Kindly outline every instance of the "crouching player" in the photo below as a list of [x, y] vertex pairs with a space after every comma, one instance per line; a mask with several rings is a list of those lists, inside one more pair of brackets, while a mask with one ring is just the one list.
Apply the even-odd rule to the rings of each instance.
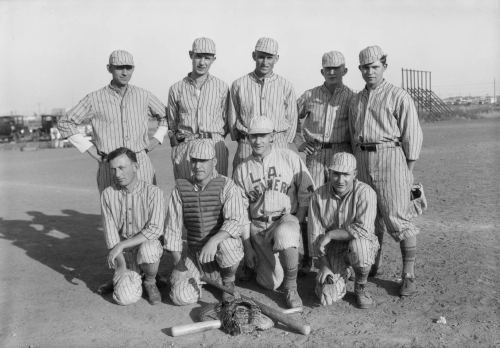
[[358, 307], [364, 309], [373, 307], [373, 300], [365, 288], [368, 275], [379, 247], [378, 240], [374, 233], [374, 225], [377, 209], [377, 198], [373, 189], [368, 185], [357, 180], [356, 159], [352, 154], [343, 152], [335, 154], [329, 167], [329, 181], [315, 191], [309, 204], [309, 214], [308, 233], [310, 237], [310, 249], [315, 256], [319, 257], [320, 267], [316, 280], [317, 281], [316, 292], [323, 305], [329, 305], [345, 295], [345, 282], [349, 276], [348, 267], [352, 265], [355, 275], [355, 291]]
[[138, 179], [137, 172], [139, 168], [136, 153], [126, 148], [121, 147], [108, 154], [108, 160], [112, 174], [118, 183], [105, 189], [101, 196], [101, 206], [104, 232], [107, 245], [110, 250], [108, 258], [109, 267], [115, 269], [112, 285], [108, 282], [100, 288], [101, 293], [113, 291], [113, 298], [118, 304], [127, 305], [138, 301], [142, 295], [142, 283], [140, 274], [144, 273], [144, 287], [148, 295], [148, 301], [153, 305], [161, 302], [161, 296], [156, 284], [156, 278], [163, 249], [159, 239], [163, 231], [165, 215], [165, 205], [162, 191], [158, 187]]
[[[217, 173], [216, 168], [217, 160], [213, 141], [198, 139], [193, 141], [189, 155], [191, 168], [193, 175], [190, 179], [178, 179], [171, 195], [168, 207], [165, 231], [165, 249], [172, 252], [175, 266], [171, 276], [171, 287], [170, 297], [175, 305], [185, 305], [197, 302], [201, 297], [200, 276], [204, 274], [214, 281], [222, 282], [227, 287], [234, 289], [235, 274], [240, 261], [244, 256], [242, 243], [240, 237], [242, 227], [249, 224], [248, 215], [248, 201], [241, 189], [234, 184], [232, 180]], [[182, 258], [183, 243], [182, 238], [182, 228], [183, 224], [187, 231], [187, 254]], [[229, 301], [233, 299], [232, 295], [224, 292], [222, 297], [223, 301]]]

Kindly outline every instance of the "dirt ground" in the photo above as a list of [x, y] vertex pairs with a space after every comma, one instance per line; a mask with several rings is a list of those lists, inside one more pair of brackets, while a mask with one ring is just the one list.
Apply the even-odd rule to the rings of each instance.
[[[217, 330], [176, 338], [169, 335], [169, 327], [195, 321], [201, 304], [221, 300], [218, 291], [207, 288], [201, 303], [184, 307], [174, 307], [168, 297], [168, 288], [162, 288], [163, 303], [153, 307], [144, 299], [128, 307], [115, 305], [110, 295], [100, 296], [95, 290], [113, 275], [106, 265], [106, 250], [102, 233], [95, 175], [97, 166], [88, 156], [79, 154], [76, 149], [47, 149], [25, 152], [0, 150], [0, 347], [344, 347], [500, 347], [500, 297], [499, 276], [500, 241], [498, 225], [500, 221], [500, 119], [423, 123], [424, 147], [415, 170], [415, 181], [424, 184], [430, 208], [417, 222], [421, 230], [418, 240], [416, 272], [419, 294], [402, 300], [397, 294], [401, 266], [399, 245], [387, 237], [384, 242], [384, 261], [387, 272], [379, 278], [370, 278], [368, 288], [376, 300], [377, 306], [370, 310], [356, 309], [352, 281], [344, 299], [329, 307], [321, 307], [314, 293], [315, 273], [298, 280], [299, 290], [304, 303], [304, 312], [294, 317], [311, 325], [313, 332], [308, 336], [297, 334], [280, 324], [268, 331], [234, 337]], [[161, 188], [168, 199], [173, 183], [170, 165], [170, 148], [162, 146], [151, 153]], [[236, 283], [241, 292], [277, 308], [286, 308], [283, 294], [262, 289], [257, 285]], [[171, 257], [162, 259], [161, 273], [167, 277], [171, 271]], [[447, 324], [435, 323], [440, 316], [446, 317]], [[231, 159], [235, 148], [230, 143]]]

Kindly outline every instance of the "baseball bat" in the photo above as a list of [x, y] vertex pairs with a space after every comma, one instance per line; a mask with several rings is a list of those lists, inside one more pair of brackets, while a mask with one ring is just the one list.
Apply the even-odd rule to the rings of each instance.
[[[221, 320], [212, 320], [210, 321], [206, 321], [188, 324], [182, 325], [178, 325], [171, 328], [171, 335], [174, 337], [180, 336], [202, 332], [220, 328], [221, 326]], [[299, 308], [294, 308], [285, 310], [282, 312], [288, 314], [302, 312], [302, 307], [297, 307]]]
[[[276, 322], [284, 324], [302, 334], [307, 335], [310, 333], [311, 329], [309, 325], [300, 322], [292, 318], [287, 315], [276, 309], [266, 305], [252, 298], [246, 297], [248, 296], [240, 295], [243, 299], [252, 301], [260, 307], [262, 313], [263, 313]], [[206, 276], [202, 274], [201, 280], [221, 290], [234, 295], [237, 291], [230, 289], [226, 287], [221, 284], [217, 283]]]

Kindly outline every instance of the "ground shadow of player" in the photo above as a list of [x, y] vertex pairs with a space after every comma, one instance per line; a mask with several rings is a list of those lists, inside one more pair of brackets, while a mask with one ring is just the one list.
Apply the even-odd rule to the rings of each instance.
[[384, 288], [388, 296], [399, 296], [399, 291], [400, 283], [399, 283], [395, 281], [387, 280], [373, 277], [368, 279], [369, 282], [373, 283], [379, 287]]
[[68, 282], [74, 285], [78, 285], [78, 281], [82, 281], [91, 291], [96, 292], [98, 286], [112, 275], [111, 271], [107, 269], [106, 260], [107, 252], [101, 227], [101, 219], [99, 215], [82, 213], [72, 210], [62, 210], [62, 215], [50, 215], [37, 211], [28, 211], [27, 214], [33, 218], [29, 220], [10, 220], [0, 219], [1, 238], [12, 241], [12, 244], [26, 251], [28, 256], [62, 274]]

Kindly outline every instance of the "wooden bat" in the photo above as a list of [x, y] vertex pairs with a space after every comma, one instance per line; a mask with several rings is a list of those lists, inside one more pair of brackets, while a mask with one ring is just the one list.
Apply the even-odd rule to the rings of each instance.
[[[274, 321], [284, 324], [302, 334], [307, 335], [310, 333], [311, 329], [309, 325], [301, 323], [297, 320], [290, 317], [279, 310], [266, 305], [252, 298], [246, 297], [248, 296], [240, 295], [243, 299], [252, 301], [260, 307], [262, 313], [263, 313]], [[202, 275], [200, 279], [213, 286], [221, 290], [234, 295], [237, 291], [230, 289], [226, 287], [221, 284], [217, 283], [206, 276]]]
[[[188, 324], [182, 325], [178, 325], [171, 328], [171, 335], [174, 337], [180, 336], [202, 332], [220, 328], [221, 326], [221, 320], [212, 320], [210, 321], [206, 321]], [[295, 308], [284, 310], [283, 313], [289, 314], [302, 312], [302, 307], [297, 307], [299, 308]]]

